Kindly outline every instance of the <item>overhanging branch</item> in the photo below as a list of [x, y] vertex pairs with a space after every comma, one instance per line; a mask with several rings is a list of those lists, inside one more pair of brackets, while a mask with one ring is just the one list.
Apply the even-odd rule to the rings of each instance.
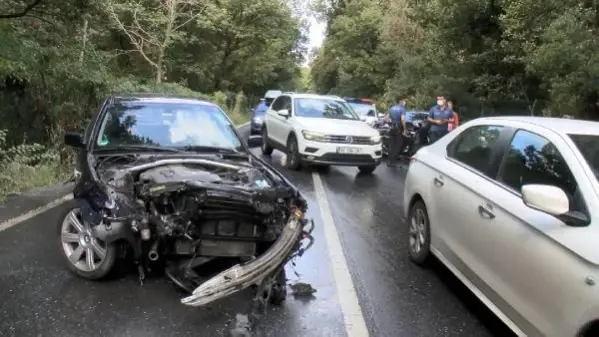
[[17, 18], [26, 16], [29, 12], [42, 2], [42, 0], [34, 0], [33, 2], [27, 5], [24, 9], [19, 12], [12, 13], [6, 14], [0, 14], [0, 19], [6, 19]]

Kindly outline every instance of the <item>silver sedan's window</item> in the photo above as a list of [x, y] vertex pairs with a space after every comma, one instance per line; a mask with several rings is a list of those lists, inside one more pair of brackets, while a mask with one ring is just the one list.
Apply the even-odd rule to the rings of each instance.
[[518, 130], [515, 134], [511, 141], [510, 146], [505, 156], [499, 173], [498, 180], [512, 188], [516, 191], [520, 192], [523, 185], [530, 184], [539, 184], [552, 185], [561, 188], [567, 194], [570, 200], [571, 211], [586, 212], [586, 208], [578, 187], [578, 185], [566, 161], [556, 147], [547, 139], [540, 135], [524, 130]]
[[486, 171], [491, 160], [492, 153], [496, 143], [503, 128], [502, 126], [486, 125], [480, 125], [478, 126], [473, 126], [463, 132], [452, 142], [453, 150], [452, 157], [457, 160], [483, 173]]

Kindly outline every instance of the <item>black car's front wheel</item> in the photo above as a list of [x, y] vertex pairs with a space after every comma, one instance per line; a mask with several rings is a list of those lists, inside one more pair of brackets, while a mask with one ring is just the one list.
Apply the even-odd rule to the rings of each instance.
[[107, 244], [101, 240], [95, 237], [89, 225], [85, 225], [81, 217], [81, 213], [79, 208], [75, 207], [66, 211], [59, 219], [57, 226], [58, 232], [58, 238], [61, 255], [64, 259], [68, 267], [72, 272], [81, 277], [87, 279], [96, 280], [108, 276], [115, 266], [117, 261], [117, 254], [115, 244]]

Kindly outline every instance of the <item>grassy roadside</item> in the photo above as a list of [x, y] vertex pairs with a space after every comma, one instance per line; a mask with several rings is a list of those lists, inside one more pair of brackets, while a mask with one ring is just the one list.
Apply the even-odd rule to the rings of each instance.
[[[5, 199], [7, 195], [14, 193], [18, 193], [35, 188], [54, 185], [71, 177], [73, 173], [73, 166], [70, 161], [61, 160], [59, 149], [49, 148], [43, 146], [39, 144], [23, 144], [11, 147], [7, 147], [5, 141], [5, 131], [0, 130], [0, 201]], [[242, 112], [240, 108], [238, 109], [227, 109], [230, 117], [236, 125], [240, 125], [249, 121], [250, 115]]]

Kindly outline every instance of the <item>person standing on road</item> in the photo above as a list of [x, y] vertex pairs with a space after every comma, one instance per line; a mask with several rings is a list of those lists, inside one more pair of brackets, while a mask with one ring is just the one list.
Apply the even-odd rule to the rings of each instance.
[[453, 122], [448, 124], [448, 131], [451, 131], [459, 126], [459, 118], [458, 114], [454, 108], [453, 104], [454, 103], [450, 100], [447, 101], [447, 106], [452, 110], [453, 118]]
[[261, 98], [258, 105], [256, 106], [255, 110], [255, 114], [258, 115], [264, 115], [264, 113], [268, 110], [268, 106], [266, 102], [266, 99], [262, 98]]
[[427, 119], [430, 125], [430, 129], [429, 134], [430, 144], [435, 142], [446, 134], [448, 133], [448, 124], [453, 122], [453, 111], [447, 106], [447, 102], [444, 96], [440, 95], [441, 96], [437, 96], [437, 104], [430, 110], [429, 115]]
[[404, 138], [407, 131], [405, 123], [405, 112], [406, 114], [405, 99], [402, 97], [398, 97], [397, 103], [391, 106], [388, 116], [388, 119], [391, 125], [389, 132], [388, 159], [387, 166], [395, 166], [399, 155], [405, 143]]

